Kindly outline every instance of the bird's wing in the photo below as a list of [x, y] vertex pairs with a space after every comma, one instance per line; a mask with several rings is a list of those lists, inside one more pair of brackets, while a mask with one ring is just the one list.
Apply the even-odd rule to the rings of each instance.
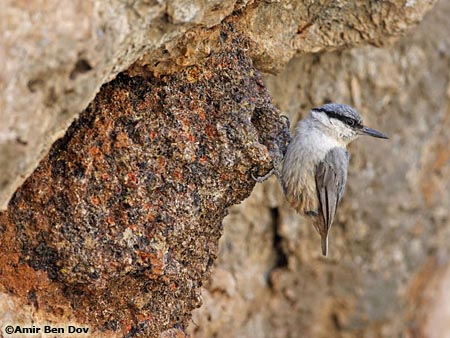
[[319, 217], [323, 217], [317, 226], [322, 239], [322, 250], [324, 255], [326, 255], [327, 249], [327, 238], [328, 232], [333, 222], [336, 213], [337, 207], [344, 193], [347, 176], [347, 171], [349, 160], [349, 154], [344, 148], [333, 148], [327, 153], [325, 157], [317, 166], [315, 176], [317, 190], [319, 201]]

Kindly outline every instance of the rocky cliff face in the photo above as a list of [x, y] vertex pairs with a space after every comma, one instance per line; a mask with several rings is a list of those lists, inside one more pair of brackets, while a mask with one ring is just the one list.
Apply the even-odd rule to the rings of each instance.
[[275, 178], [257, 187], [246, 201], [232, 209], [224, 221], [225, 231], [219, 246], [219, 256], [208, 285], [204, 292], [204, 306], [195, 312], [191, 329], [194, 337], [450, 337], [450, 331], [444, 318], [448, 318], [449, 295], [443, 286], [449, 282], [450, 168], [450, 40], [448, 33], [449, 2], [440, 2], [426, 17], [419, 27], [413, 30], [393, 46], [383, 48], [367, 47], [318, 55], [305, 56], [292, 60], [278, 76], [266, 76], [265, 82], [281, 111], [289, 116], [294, 124], [312, 107], [330, 100], [349, 103], [357, 107], [367, 124], [386, 132], [390, 137], [388, 143], [363, 137], [350, 146], [351, 162], [346, 192], [330, 235], [330, 256], [325, 259], [321, 257], [319, 235], [288, 206]]
[[[1, 13], [3, 29], [0, 51], [6, 62], [0, 73], [0, 167], [1, 204], [5, 205], [20, 183], [33, 171], [0, 216], [0, 327], [8, 323], [80, 323], [104, 337], [183, 337], [188, 330], [193, 337], [288, 337], [293, 336], [330, 337], [391, 336], [434, 337], [445, 329], [436, 324], [446, 307], [445, 290], [449, 214], [449, 80], [450, 44], [446, 19], [450, 8], [444, 1], [438, 4], [421, 25], [392, 47], [391, 40], [418, 22], [433, 3], [429, 1], [341, 2], [300, 1], [284, 2], [223, 1], [119, 2], [46, 2], [9, 3]], [[251, 175], [262, 175], [280, 160], [288, 141], [287, 126], [269, 97], [294, 124], [309, 108], [331, 100], [353, 104], [369, 124], [391, 135], [390, 142], [361, 139], [351, 147], [352, 158], [347, 192], [330, 235], [330, 258], [321, 259], [317, 234], [287, 206], [275, 179], [256, 186], [251, 196], [232, 210], [222, 223], [228, 207], [245, 199], [255, 186]], [[87, 105], [62, 139], [49, 146]], [[262, 79], [258, 70], [280, 74]], [[204, 283], [203, 307], [191, 316], [191, 311], [202, 304], [201, 288]], [[367, 43], [385, 47], [349, 48]]]
[[33, 170], [57, 138], [61, 137], [74, 118], [93, 100], [101, 85], [109, 81], [136, 62], [154, 73], [167, 73], [195, 63], [215, 49], [208, 37], [221, 22], [235, 12], [234, 20], [252, 44], [247, 51], [260, 70], [273, 71], [281, 69], [295, 53], [316, 52], [368, 42], [382, 44], [418, 22], [434, 1], [406, 1], [402, 0], [351, 2], [343, 3], [331, 1], [294, 1], [284, 2], [235, 0], [217, 1], [194, 0], [156, 1], [95, 1], [48, 0], [44, 1], [15, 1], [4, 4], [0, 16], [1, 28], [0, 57], [5, 63], [0, 72], [0, 209], [4, 209], [13, 192]]

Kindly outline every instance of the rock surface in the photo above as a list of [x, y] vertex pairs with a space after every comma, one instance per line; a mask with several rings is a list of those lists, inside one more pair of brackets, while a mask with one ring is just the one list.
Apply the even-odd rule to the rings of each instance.
[[0, 70], [0, 209], [4, 209], [13, 192], [33, 170], [55, 140], [62, 135], [73, 120], [92, 100], [102, 84], [109, 81], [140, 58], [153, 67], [156, 63], [165, 64], [167, 60], [175, 60], [182, 65], [193, 64], [210, 51], [208, 46], [197, 46], [194, 35], [188, 36], [185, 44], [178, 42], [179, 37], [189, 29], [199, 30], [199, 36], [208, 37], [209, 28], [217, 25], [234, 11], [242, 32], [247, 34], [252, 46], [250, 54], [262, 70], [278, 70], [297, 52], [308, 52], [358, 44], [362, 42], [380, 42], [399, 34], [418, 21], [434, 1], [423, 0], [413, 1], [405, 0], [351, 2], [301, 1], [280, 2], [235, 0], [217, 1], [194, 0], [156, 1], [139, 0], [129, 1], [112, 0], [108, 1], [35, 0], [31, 1], [5, 1], [0, 12], [0, 59], [5, 61]]
[[216, 256], [218, 241], [222, 231], [222, 221], [228, 207], [241, 201], [249, 195], [255, 183], [251, 176], [266, 172], [284, 155], [289, 139], [289, 129], [272, 104], [259, 74], [241, 48], [243, 41], [229, 30], [221, 34], [227, 46], [221, 53], [212, 55], [198, 66], [158, 79], [121, 75], [103, 87], [97, 97], [71, 126], [65, 136], [54, 144], [48, 154], [11, 200], [8, 210], [0, 214], [0, 291], [14, 297], [8, 304], [34, 304], [34, 310], [2, 311], [0, 316], [8, 316], [10, 324], [18, 322], [25, 315], [38, 325], [51, 319], [60, 325], [73, 321], [90, 326], [91, 332], [118, 337], [154, 337], [168, 330], [185, 331], [192, 310], [200, 305], [200, 288]]
[[320, 256], [320, 240], [316, 231], [289, 207], [275, 178], [255, 188], [251, 196], [240, 205], [232, 208], [224, 221], [225, 230], [220, 242], [218, 260], [203, 295], [204, 306], [195, 311], [190, 331], [195, 338], [211, 337], [270, 338], [293, 337], [450, 337], [448, 322], [450, 300], [446, 286], [449, 282], [450, 200], [450, 70], [449, 2], [441, 1], [426, 17], [420, 26], [390, 48], [361, 47], [346, 51], [306, 56], [292, 60], [279, 76], [266, 76], [265, 82], [281, 112], [290, 116], [293, 125], [311, 108], [330, 100], [352, 104], [360, 111], [368, 125], [385, 132], [391, 137], [387, 142], [363, 137], [350, 146], [351, 162], [346, 192], [329, 237], [329, 257], [325, 259]]

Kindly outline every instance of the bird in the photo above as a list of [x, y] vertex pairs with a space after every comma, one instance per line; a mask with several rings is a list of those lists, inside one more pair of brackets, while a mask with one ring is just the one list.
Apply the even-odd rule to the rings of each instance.
[[301, 215], [306, 217], [313, 225], [321, 237], [322, 256], [327, 256], [328, 250], [328, 234], [334, 220], [339, 203], [344, 195], [350, 156], [347, 150], [347, 145], [363, 134], [382, 139], [389, 139], [384, 133], [364, 126], [361, 116], [355, 109], [348, 105], [336, 103], [328, 103], [312, 109], [309, 114], [297, 124], [294, 135], [286, 151], [281, 172], [277, 176], [281, 182], [286, 198], [292, 207]]

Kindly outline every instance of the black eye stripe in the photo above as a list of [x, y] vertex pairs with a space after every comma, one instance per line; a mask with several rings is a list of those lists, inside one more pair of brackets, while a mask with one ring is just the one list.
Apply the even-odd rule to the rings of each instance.
[[346, 124], [350, 126], [358, 126], [358, 127], [362, 126], [362, 125], [361, 121], [358, 121], [350, 117], [345, 116], [337, 114], [335, 112], [327, 110], [320, 108], [315, 108], [314, 111], [326, 113], [328, 117], [337, 119]]

